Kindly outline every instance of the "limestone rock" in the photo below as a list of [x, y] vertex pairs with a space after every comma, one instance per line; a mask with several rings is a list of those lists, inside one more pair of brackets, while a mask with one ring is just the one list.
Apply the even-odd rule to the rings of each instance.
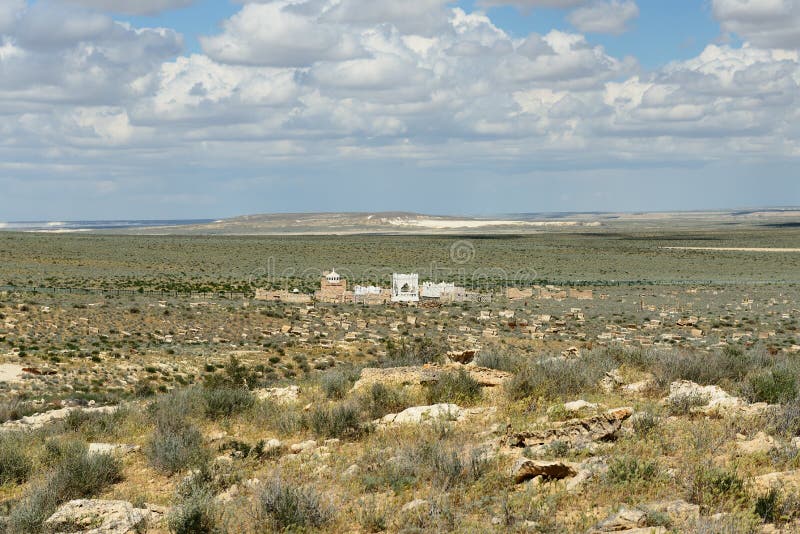
[[252, 393], [260, 400], [272, 400], [281, 403], [285, 403], [296, 402], [299, 398], [300, 390], [298, 386], [294, 385], [281, 388], [268, 388], [256, 390]]
[[66, 419], [69, 414], [74, 411], [81, 411], [85, 413], [97, 413], [106, 414], [114, 412], [117, 408], [116, 406], [103, 406], [101, 407], [89, 407], [83, 408], [67, 407], [25, 417], [15, 421], [9, 421], [0, 425], [0, 430], [36, 430], [55, 422]]
[[757, 491], [766, 492], [773, 488], [781, 488], [787, 492], [795, 492], [800, 490], [800, 470], [791, 470], [789, 471], [768, 473], [764, 475], [758, 476], [753, 479], [753, 483], [754, 487]]
[[739, 452], [746, 454], [752, 454], [767, 453], [772, 450], [776, 446], [774, 438], [766, 434], [762, 431], [759, 431], [752, 439], [748, 440], [743, 436], [737, 436], [736, 447]]
[[548, 429], [514, 433], [510, 433], [506, 438], [506, 444], [511, 447], [534, 447], [548, 444], [557, 441], [564, 441], [574, 445], [580, 445], [589, 443], [593, 441], [602, 440], [613, 438], [620, 429], [623, 422], [633, 414], [633, 409], [629, 407], [610, 409], [599, 415], [583, 419], [574, 419], [563, 422], [553, 428]]
[[646, 526], [647, 514], [643, 511], [638, 509], [630, 508], [623, 506], [614, 514], [597, 524], [590, 532], [595, 533], [613, 532], [624, 531], [629, 532], [633, 529], [641, 528]]
[[105, 454], [121, 456], [137, 451], [141, 448], [137, 445], [125, 444], [95, 443], [89, 443], [88, 448], [88, 455], [96, 455]]
[[673, 382], [670, 386], [670, 394], [662, 401], [666, 404], [677, 402], [686, 397], [695, 397], [705, 404], [695, 407], [690, 411], [710, 416], [726, 416], [738, 414], [753, 414], [762, 412], [769, 409], [770, 405], [763, 403], [750, 404], [740, 398], [731, 395], [718, 386], [714, 385], [702, 386], [694, 382], [686, 380]]
[[512, 468], [512, 475], [514, 482], [518, 484], [541, 476], [545, 480], [558, 480], [575, 476], [577, 472], [573, 465], [565, 462], [555, 461], [541, 461], [524, 458], [519, 458]]
[[316, 440], [306, 440], [308, 441], [292, 444], [290, 447], [290, 452], [293, 454], [298, 454], [306, 452], [310, 452], [314, 450], [317, 446]]
[[157, 521], [163, 517], [166, 512], [164, 508], [148, 505], [144, 508], [135, 508], [130, 502], [124, 501], [81, 499], [67, 502], [63, 505], [49, 518], [44, 523], [45, 531], [54, 534], [81, 532], [85, 534], [124, 534], [136, 532], [142, 525]]
[[389, 414], [376, 421], [379, 426], [406, 424], [415, 424], [440, 420], [457, 420], [463, 416], [465, 410], [454, 404], [435, 404], [436, 405], [410, 407], [397, 414]]

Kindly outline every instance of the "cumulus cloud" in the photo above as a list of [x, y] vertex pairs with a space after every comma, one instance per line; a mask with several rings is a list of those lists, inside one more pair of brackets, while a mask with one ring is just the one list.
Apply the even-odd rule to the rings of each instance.
[[76, 5], [108, 12], [125, 14], [130, 15], [153, 15], [166, 10], [186, 7], [194, 3], [196, 0], [62, 0]]
[[104, 14], [50, 3], [2, 5], [0, 15], [0, 103], [0, 160], [10, 165], [0, 169], [0, 179], [10, 168], [43, 169], [74, 177], [91, 170], [106, 176], [140, 175], [187, 160], [195, 168], [232, 169], [345, 165], [349, 162], [404, 162], [429, 169], [492, 165], [492, 169], [510, 169], [546, 163], [565, 168], [663, 163], [679, 155], [683, 161], [704, 162], [742, 153], [773, 160], [800, 156], [800, 59], [796, 50], [779, 50], [755, 43], [739, 46], [709, 45], [700, 55], [644, 73], [634, 58], [617, 57], [577, 32], [551, 31], [519, 37], [507, 34], [484, 12], [472, 12], [435, 0], [413, 0], [413, 4], [430, 12], [416, 23], [403, 22], [404, 4], [374, 1], [374, 9], [360, 0], [278, 0], [243, 5], [216, 33], [202, 40], [203, 53], [181, 56], [181, 36], [169, 29], [130, 27]]
[[297, 4], [290, 2], [273, 2], [266, 4], [248, 4], [238, 13], [224, 23], [223, 34], [200, 39], [204, 50], [212, 58], [221, 62], [246, 65], [259, 65], [283, 67], [298, 67], [307, 66], [319, 60], [341, 60], [353, 58], [362, 54], [357, 42], [357, 35], [343, 26], [323, 22], [315, 15], [308, 15], [297, 8]]
[[639, 16], [639, 8], [633, 0], [609, 0], [607, 1], [598, 1], [574, 10], [568, 16], [569, 22], [581, 32], [596, 33], [621, 34], [627, 30], [627, 24]]
[[712, 6], [714, 15], [720, 22], [724, 30], [735, 33], [757, 46], [776, 48], [800, 48], [800, 1], [796, 0], [712, 0]]

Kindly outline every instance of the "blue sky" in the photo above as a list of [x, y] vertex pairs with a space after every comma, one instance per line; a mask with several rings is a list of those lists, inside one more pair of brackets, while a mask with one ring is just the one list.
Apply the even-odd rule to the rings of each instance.
[[800, 56], [800, 0], [466, 0], [458, 3], [436, 0], [268, 0], [232, 2], [215, 0], [2, 0], [0, 14], [0, 220], [221, 217], [260, 212], [401, 210], [467, 214], [551, 211], [674, 210], [800, 204]]

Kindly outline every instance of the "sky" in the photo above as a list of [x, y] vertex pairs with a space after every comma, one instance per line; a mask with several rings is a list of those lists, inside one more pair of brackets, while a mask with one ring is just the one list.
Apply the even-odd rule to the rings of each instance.
[[800, 205], [800, 0], [222, 0], [0, 0], [0, 221], [117, 219], [220, 218], [252, 213], [338, 211], [412, 211], [435, 214], [485, 214], [568, 211], [662, 211]]

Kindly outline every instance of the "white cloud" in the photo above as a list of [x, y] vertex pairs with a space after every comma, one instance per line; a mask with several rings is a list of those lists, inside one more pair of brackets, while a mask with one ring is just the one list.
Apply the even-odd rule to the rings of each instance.
[[187, 7], [195, 2], [195, 0], [63, 0], [67, 2], [85, 7], [99, 10], [109, 12], [133, 15], [153, 15], [167, 10]]
[[724, 30], [735, 33], [757, 46], [776, 48], [800, 48], [800, 0], [712, 0], [712, 6], [714, 15], [720, 22]]
[[364, 54], [357, 44], [358, 34], [344, 26], [320, 21], [317, 15], [308, 15], [296, 9], [297, 5], [285, 0], [266, 4], [249, 4], [244, 6], [241, 11], [225, 22], [223, 33], [212, 37], [201, 38], [203, 49], [211, 58], [224, 63], [281, 67], [304, 67], [321, 60], [341, 60], [353, 58]]
[[577, 8], [568, 15], [569, 22], [581, 32], [594, 33], [620, 34], [626, 31], [628, 23], [639, 16], [639, 8], [633, 0], [599, 0], [585, 6]]
[[800, 154], [800, 61], [797, 50], [776, 50], [756, 46], [709, 46], [700, 54], [649, 73], [642, 72], [635, 59], [616, 57], [578, 33], [554, 31], [517, 38], [497, 27], [486, 13], [443, 8], [443, 1], [422, 0], [416, 5], [433, 13], [418, 26], [402, 24], [403, 6], [377, 2], [374, 12], [341, 0], [279, 1], [245, 5], [213, 36], [203, 40], [205, 52], [180, 57], [181, 37], [172, 30], [130, 27], [101, 14], [41, 3], [12, 10], [15, 23], [0, 38], [0, 160], [21, 168], [59, 169], [64, 173], [102, 172], [104, 179], [190, 162], [191, 170], [290, 167], [346, 165], [352, 162], [405, 162], [416, 167], [512, 169], [547, 163], [566, 168], [635, 164], [656, 165], [680, 156], [684, 162], [734, 158], [741, 152], [775, 160]]

